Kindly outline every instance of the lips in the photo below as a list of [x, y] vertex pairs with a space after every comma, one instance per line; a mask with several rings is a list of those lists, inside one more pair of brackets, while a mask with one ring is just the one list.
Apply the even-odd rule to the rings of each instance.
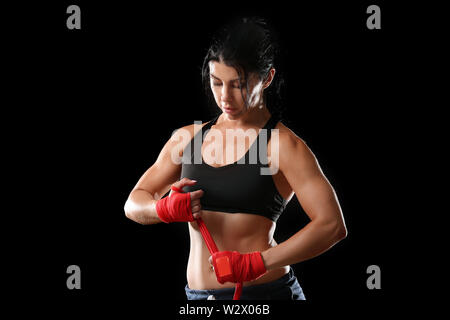
[[228, 108], [224, 108], [224, 112], [229, 113], [229, 114], [234, 113], [235, 109]]

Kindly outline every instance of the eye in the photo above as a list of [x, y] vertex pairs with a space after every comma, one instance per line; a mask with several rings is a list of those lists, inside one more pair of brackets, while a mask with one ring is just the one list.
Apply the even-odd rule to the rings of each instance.
[[223, 84], [218, 82], [213, 82], [213, 85], [216, 86], [220, 86]]

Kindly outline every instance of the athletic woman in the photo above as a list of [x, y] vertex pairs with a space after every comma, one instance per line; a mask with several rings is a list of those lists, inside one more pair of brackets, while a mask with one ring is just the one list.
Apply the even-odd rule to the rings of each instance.
[[[188, 125], [177, 130], [163, 147], [155, 163], [144, 173], [131, 193], [125, 205], [125, 216], [141, 224], [153, 224], [163, 222], [188, 222], [190, 237], [190, 251], [187, 269], [186, 295], [188, 299], [232, 299], [236, 282], [243, 284], [241, 299], [283, 299], [304, 300], [305, 296], [290, 265], [315, 257], [327, 250], [347, 235], [344, 219], [335, 192], [321, 170], [315, 156], [303, 141], [277, 118], [267, 102], [267, 92], [276, 77], [274, 61], [276, 51], [272, 32], [262, 19], [242, 19], [225, 27], [215, 38], [205, 57], [203, 68], [203, 78], [218, 107], [219, 114], [207, 123]], [[284, 242], [277, 244], [273, 238], [278, 218], [294, 194], [310, 219], [308, 224]], [[219, 251], [213, 254], [199, 229], [199, 220], [204, 221]], [[225, 276], [217, 272], [226, 258]], [[170, 190], [169, 196], [160, 198]]]

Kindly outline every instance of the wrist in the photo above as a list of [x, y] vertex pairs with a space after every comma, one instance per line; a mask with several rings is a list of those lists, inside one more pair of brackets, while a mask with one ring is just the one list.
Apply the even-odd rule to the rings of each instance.
[[269, 248], [269, 249], [262, 251], [261, 252], [261, 256], [264, 263], [264, 265], [267, 271], [273, 269], [273, 265], [271, 251], [272, 248]]
[[163, 198], [154, 202], [155, 203], [150, 205], [155, 207], [154, 208], [156, 215], [159, 219], [161, 221], [165, 223], [169, 223], [168, 218], [167, 220], [168, 215], [168, 211], [165, 206], [166, 206], [167, 197], [165, 198]]

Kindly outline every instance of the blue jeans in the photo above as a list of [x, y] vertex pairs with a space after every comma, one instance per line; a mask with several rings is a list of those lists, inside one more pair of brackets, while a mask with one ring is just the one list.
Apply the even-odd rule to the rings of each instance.
[[[266, 283], [243, 287], [240, 300], [306, 300], [302, 289], [291, 267], [289, 273], [274, 281]], [[206, 300], [210, 299], [217, 300], [233, 300], [234, 288], [229, 288], [205, 290], [198, 290], [190, 289], [187, 284], [185, 288], [187, 299], [190, 300]]]

